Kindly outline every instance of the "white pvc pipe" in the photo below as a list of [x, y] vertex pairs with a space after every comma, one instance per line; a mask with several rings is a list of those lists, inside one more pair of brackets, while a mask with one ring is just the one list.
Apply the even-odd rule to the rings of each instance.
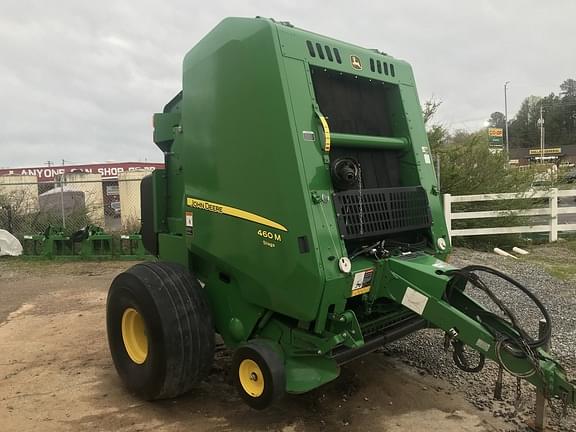
[[517, 257], [499, 248], [494, 248], [494, 252], [499, 255], [509, 257], [516, 259], [518, 259]]
[[512, 250], [517, 253], [522, 255], [526, 255], [530, 253], [529, 252], [525, 250], [518, 247], [513, 247], [513, 249]]

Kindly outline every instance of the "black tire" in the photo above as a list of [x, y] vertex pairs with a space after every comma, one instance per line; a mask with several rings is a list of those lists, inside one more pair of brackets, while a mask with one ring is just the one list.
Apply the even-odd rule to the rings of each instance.
[[[175, 263], [153, 262], [138, 264], [117, 276], [112, 283], [107, 297], [107, 329], [109, 346], [114, 364], [119, 375], [129, 390], [145, 400], [163, 399], [175, 397], [188, 391], [209, 372], [214, 357], [214, 332], [211, 314], [204, 290], [186, 268]], [[145, 344], [140, 344], [137, 348], [147, 345], [145, 350], [128, 352], [129, 343], [124, 342], [123, 329], [128, 336], [131, 328], [137, 329], [134, 324], [130, 327], [130, 316], [139, 315], [140, 329], [143, 321]], [[123, 328], [125, 317], [127, 325]]]
[[[266, 341], [260, 340], [249, 341], [246, 345], [240, 346], [234, 353], [232, 361], [232, 373], [235, 386], [241, 398], [251, 407], [258, 410], [263, 410], [282, 397], [285, 392], [285, 370], [282, 357]], [[251, 393], [242, 382], [243, 381], [241, 368], [246, 360], [254, 362], [258, 367], [253, 376], [253, 382], [260, 382], [261, 386]]]

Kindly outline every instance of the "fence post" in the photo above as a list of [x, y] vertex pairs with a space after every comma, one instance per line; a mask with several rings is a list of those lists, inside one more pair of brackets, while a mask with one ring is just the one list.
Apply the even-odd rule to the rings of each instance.
[[449, 239], [451, 243], [451, 233], [452, 229], [451, 218], [451, 194], [443, 194], [443, 201], [445, 220], [446, 225], [449, 238]]
[[550, 226], [549, 241], [554, 242], [558, 240], [558, 188], [551, 188], [550, 205], [549, 204], [550, 211]]

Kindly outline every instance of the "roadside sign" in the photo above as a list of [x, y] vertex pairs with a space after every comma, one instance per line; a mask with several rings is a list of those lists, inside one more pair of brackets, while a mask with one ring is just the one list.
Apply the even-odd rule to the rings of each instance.
[[502, 144], [503, 140], [503, 129], [501, 128], [488, 128], [488, 132], [489, 142], [492, 143]]
[[[555, 147], [553, 148], [545, 148], [543, 152], [545, 155], [548, 154], [559, 154], [563, 153], [561, 147]], [[542, 151], [542, 149], [538, 148], [534, 148], [529, 150], [529, 155], [541, 155]]]

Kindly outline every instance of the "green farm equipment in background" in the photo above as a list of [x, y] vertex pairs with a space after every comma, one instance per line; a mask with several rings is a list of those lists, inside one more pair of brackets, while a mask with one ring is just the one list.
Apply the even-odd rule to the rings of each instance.
[[122, 234], [119, 238], [117, 252], [118, 256], [122, 259], [144, 259], [148, 256], [150, 256], [144, 247], [141, 234], [133, 233], [135, 234]]
[[[451, 250], [412, 69], [407, 63], [376, 50], [365, 49], [268, 19], [227, 18], [202, 39], [183, 59], [183, 89], [154, 118], [154, 141], [164, 154], [166, 168], [142, 180], [142, 232], [145, 248], [160, 260], [136, 265], [113, 279], [107, 302], [107, 329], [111, 353], [118, 372], [129, 389], [146, 399], [171, 398], [189, 390], [211, 369], [216, 331], [233, 352], [232, 375], [240, 396], [253, 408], [263, 409], [283, 394], [308, 392], [338, 377], [341, 365], [426, 326], [443, 330], [458, 367], [471, 372], [480, 370], [486, 358], [496, 361], [503, 369], [534, 384], [549, 397], [556, 397], [568, 404], [576, 403], [575, 389], [560, 366], [544, 349], [552, 331], [550, 317], [540, 302], [520, 284], [491, 269], [481, 267], [455, 268], [445, 262]], [[547, 321], [542, 337], [530, 336], [479, 275], [485, 272], [504, 279], [534, 300]], [[467, 294], [470, 283], [493, 299], [500, 313], [491, 313]], [[472, 366], [464, 347], [477, 351], [478, 364]]]
[[61, 228], [49, 226], [42, 234], [24, 235], [22, 240], [24, 256], [53, 259], [127, 259], [142, 260], [151, 258], [143, 246], [141, 234], [133, 234], [116, 236], [106, 233], [103, 228], [91, 224], [69, 235], [65, 234]]
[[65, 234], [61, 228], [52, 226], [48, 226], [42, 234], [25, 235], [23, 239], [23, 254], [29, 256], [39, 256], [51, 259], [61, 256], [75, 256], [74, 244], [70, 236]]
[[39, 234], [27, 234], [22, 237], [23, 255], [30, 257], [39, 257], [44, 256], [44, 246], [46, 237], [46, 233]]
[[73, 247], [73, 253], [83, 257], [104, 257], [113, 255], [113, 238], [111, 234], [106, 234], [102, 228], [94, 225], [87, 225], [86, 227], [73, 233], [70, 237]]

